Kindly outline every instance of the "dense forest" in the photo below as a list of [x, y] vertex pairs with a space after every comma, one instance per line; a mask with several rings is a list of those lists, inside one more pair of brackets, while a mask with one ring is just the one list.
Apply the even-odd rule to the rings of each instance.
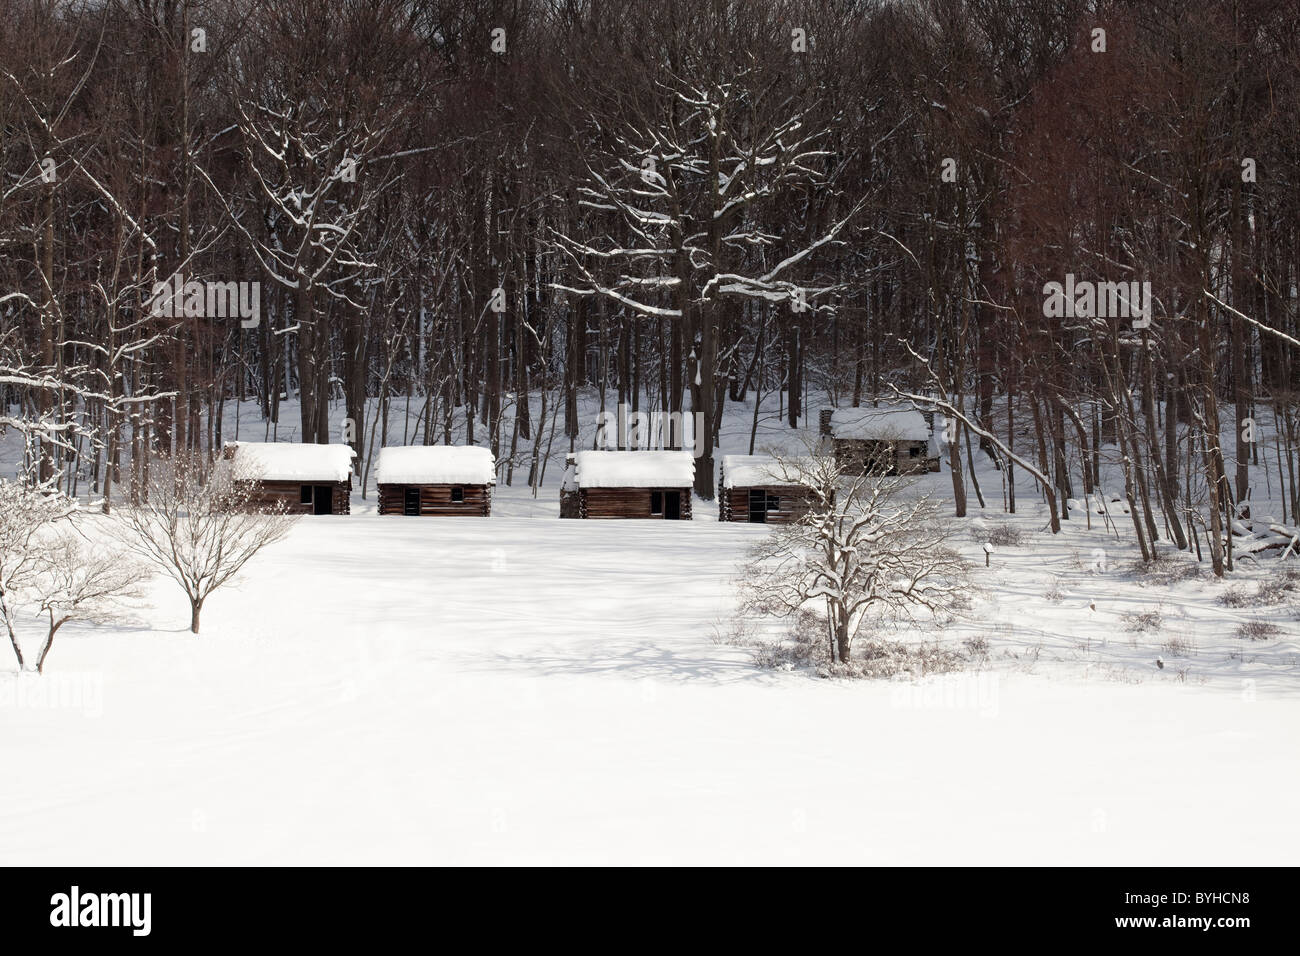
[[[411, 444], [463, 440], [492, 448], [507, 480], [536, 482], [540, 455], [579, 442], [580, 394], [636, 410], [691, 413], [715, 436], [727, 405], [778, 395], [790, 428], [807, 422], [809, 393], [844, 406], [923, 394], [951, 421], [944, 453], [957, 515], [965, 513], [978, 455], [1042, 480], [1060, 520], [1096, 486], [1104, 448], [1122, 464], [1133, 531], [1144, 556], [1158, 539], [1207, 550], [1217, 572], [1232, 561], [1226, 525], [1248, 507], [1258, 470], [1271, 468], [1290, 517], [1300, 511], [1300, 326], [1295, 309], [1300, 270], [1300, 9], [1278, 0], [758, 0], [0, 0], [0, 429], [22, 436], [27, 478], [64, 491], [130, 501], [151, 461], [183, 451], [217, 453], [231, 401], [257, 403], [267, 423], [291, 414], [296, 439], [352, 442], [363, 468], [394, 402], [419, 411]], [[1111, 308], [1054, 308], [1044, 286], [1068, 282], [1111, 291]], [[1150, 283], [1146, 319], [1113, 307], [1129, 283]], [[214, 286], [239, 287], [250, 310], [212, 309]], [[711, 499], [714, 468], [707, 441], [695, 491]], [[331, 435], [329, 408], [342, 405], [348, 432]], [[159, 308], [159, 288], [176, 290], [174, 307]]]

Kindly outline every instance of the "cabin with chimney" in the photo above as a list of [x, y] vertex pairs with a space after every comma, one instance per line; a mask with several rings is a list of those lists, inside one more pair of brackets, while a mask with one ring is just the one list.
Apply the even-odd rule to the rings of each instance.
[[224, 444], [221, 458], [231, 464], [235, 485], [249, 490], [250, 503], [254, 509], [282, 509], [289, 514], [310, 515], [349, 514], [352, 470], [355, 452], [350, 445], [279, 442], [231, 442]]
[[834, 455], [836, 462], [849, 473], [889, 476], [940, 471], [939, 457], [929, 452], [934, 412], [899, 404], [881, 404], [873, 406], [821, 410], [820, 429], [824, 452]]
[[816, 501], [810, 488], [798, 479], [806, 458], [781, 461], [769, 455], [727, 455], [722, 457], [719, 472], [719, 520], [725, 522], [792, 524], [809, 511]]
[[489, 517], [495, 476], [495, 462], [490, 449], [474, 446], [429, 445], [425, 446], [389, 446], [381, 449], [376, 466], [376, 479], [379, 515]]
[[694, 481], [694, 457], [689, 451], [614, 451], [592, 450], [569, 454], [560, 492], [560, 518], [692, 520], [692, 489]]

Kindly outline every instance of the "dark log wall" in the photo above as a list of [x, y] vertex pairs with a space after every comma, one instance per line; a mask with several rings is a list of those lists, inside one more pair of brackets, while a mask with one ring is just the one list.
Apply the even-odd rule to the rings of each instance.
[[679, 520], [692, 520], [691, 488], [592, 488], [561, 495], [561, 517], [572, 517], [596, 519], [618, 519], [623, 518], [663, 520], [663, 514], [651, 514], [651, 495], [654, 491], [679, 493], [681, 510]]
[[350, 482], [305, 482], [296, 481], [263, 481], [251, 482], [250, 504], [257, 510], [270, 510], [282, 506], [290, 514], [314, 514], [314, 504], [301, 501], [301, 490], [304, 484], [315, 485], [330, 485], [332, 489], [332, 510], [334, 514], [350, 514]]
[[577, 490], [560, 490], [560, 517], [567, 519], [577, 519], [582, 517], [582, 493]]
[[[928, 457], [928, 442], [923, 440], [890, 442], [849, 439], [834, 439], [836, 463], [855, 473], [863, 471], [884, 475], [901, 475], [940, 471], [938, 457]], [[913, 448], [918, 450], [916, 458], [910, 453]]]
[[[418, 487], [420, 491], [420, 516], [473, 516], [490, 517], [491, 497], [491, 485], [458, 485], [430, 484], [414, 486], [391, 484], [378, 485], [379, 514], [403, 516], [405, 512], [405, 492], [408, 487]], [[464, 488], [464, 501], [454, 503], [451, 499], [452, 487]]]
[[787, 524], [795, 521], [810, 510], [813, 499], [811, 493], [805, 489], [787, 486], [772, 486], [759, 488], [755, 485], [729, 488], [719, 488], [719, 516], [721, 521], [740, 522], [750, 522], [749, 494], [751, 490], [761, 490], [767, 495], [776, 495], [779, 499], [780, 506], [777, 510], [765, 512], [767, 524]]

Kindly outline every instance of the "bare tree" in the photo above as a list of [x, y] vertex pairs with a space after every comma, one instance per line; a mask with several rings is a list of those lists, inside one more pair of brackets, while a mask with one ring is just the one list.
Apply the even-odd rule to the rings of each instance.
[[[839, 237], [863, 205], [831, 202], [817, 214], [795, 214], [796, 197], [820, 191], [833, 196], [841, 167], [829, 137], [835, 121], [817, 115], [816, 96], [793, 102], [768, 95], [771, 81], [752, 68], [701, 81], [667, 74], [647, 91], [647, 108], [608, 135], [600, 169], [590, 163], [578, 191], [578, 205], [605, 218], [589, 217], [591, 228], [580, 236], [555, 232], [555, 249], [563, 256], [566, 281], [553, 283], [556, 290], [603, 299], [636, 317], [673, 319], [690, 354], [682, 370], [705, 435], [694, 491], [703, 498], [713, 498], [713, 446], [725, 396], [725, 360], [721, 333], [727, 308], [738, 314], [746, 303], [766, 302], [805, 312], [831, 308], [816, 302], [837, 287], [810, 280], [817, 257], [842, 242]], [[674, 385], [673, 411], [681, 411], [680, 393]]]
[[[397, 97], [382, 62], [373, 53], [386, 36], [380, 29], [385, 19], [378, 7], [347, 21], [347, 27], [321, 32], [316, 43], [284, 46], [283, 36], [310, 36], [329, 15], [330, 5], [319, 0], [302, 0], [267, 11], [265, 31], [251, 38], [245, 54], [269, 67], [264, 70], [245, 70], [235, 75], [232, 105], [254, 191], [255, 215], [230, 207], [218, 186], [202, 172], [263, 272], [291, 298], [298, 345], [302, 440], [328, 442], [330, 317], [336, 312], [363, 315], [367, 312], [365, 285], [381, 267], [365, 227], [382, 197], [400, 178], [390, 163], [379, 163], [382, 151], [406, 118], [406, 102]], [[347, 65], [370, 50], [373, 72], [360, 76]], [[302, 58], [295, 64], [284, 53], [289, 49]], [[363, 444], [358, 434], [354, 447], [360, 453]]]
[[808, 489], [813, 500], [811, 510], [797, 522], [781, 527], [752, 550], [742, 585], [743, 609], [787, 618], [824, 603], [832, 661], [850, 662], [855, 637], [869, 614], [890, 620], [909, 619], [916, 611], [942, 612], [967, 588], [964, 559], [946, 545], [947, 533], [937, 520], [936, 510], [926, 498], [907, 496], [908, 479], [848, 473], [830, 457], [816, 455], [799, 458], [776, 457], [772, 476], [781, 483], [796, 483]]
[[281, 510], [257, 510], [253, 497], [254, 484], [240, 479], [231, 462], [208, 463], [203, 455], [194, 454], [161, 461], [151, 469], [145, 495], [136, 506], [121, 510], [120, 539], [132, 552], [163, 571], [182, 587], [191, 605], [191, 632], [199, 634], [201, 609], [210, 594], [233, 578], [260, 550], [286, 536], [295, 521]]
[[63, 625], [73, 620], [96, 623], [106, 623], [116, 618], [125, 600], [140, 596], [139, 585], [148, 572], [135, 561], [124, 561], [120, 554], [100, 547], [88, 546], [71, 530], [63, 530], [56, 541], [44, 548], [39, 561], [39, 569], [30, 587], [31, 601], [47, 620], [47, 633], [36, 662], [36, 671], [41, 674], [57, 633]]
[[77, 503], [61, 496], [45, 493], [18, 482], [0, 479], [0, 615], [21, 670], [25, 668], [25, 662], [16, 630], [17, 621], [25, 592], [38, 578], [41, 570], [42, 538], [59, 522], [75, 512]]

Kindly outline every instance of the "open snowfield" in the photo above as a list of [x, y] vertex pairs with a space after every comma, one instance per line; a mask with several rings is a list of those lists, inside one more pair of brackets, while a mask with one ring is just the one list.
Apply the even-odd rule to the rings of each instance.
[[[1292, 610], [1223, 608], [1214, 599], [1230, 586], [1252, 585], [1266, 570], [1168, 583], [1134, 577], [1132, 544], [1075, 519], [1054, 539], [1027, 488], [1019, 516], [1000, 515], [996, 472], [988, 472], [989, 519], [1013, 521], [1026, 535], [1022, 546], [997, 549], [988, 568], [964, 524], [954, 538], [976, 565], [974, 606], [940, 640], [987, 639], [989, 658], [978, 670], [922, 683], [843, 682], [754, 667], [748, 651], [716, 640], [733, 608], [735, 564], [763, 528], [717, 524], [713, 503], [697, 502], [694, 523], [558, 521], [553, 475], [537, 500], [523, 487], [498, 489], [491, 519], [379, 517], [357, 494], [352, 517], [306, 517], [206, 606], [201, 637], [187, 633], [188, 609], [175, 586], [156, 579], [134, 625], [112, 629], [70, 626], [58, 637], [44, 678], [16, 674], [12, 659], [0, 661], [0, 859], [11, 864], [826, 863], [855, 864], [1295, 864], [1300, 828], [1286, 802], [1300, 784], [1300, 649]], [[1234, 629], [1257, 616], [1280, 624], [1284, 633], [1270, 641], [1243, 641]], [[1163, 618], [1158, 632], [1128, 632], [1124, 614], [1155, 610]], [[923, 481], [937, 495], [952, 487], [946, 472]]]

